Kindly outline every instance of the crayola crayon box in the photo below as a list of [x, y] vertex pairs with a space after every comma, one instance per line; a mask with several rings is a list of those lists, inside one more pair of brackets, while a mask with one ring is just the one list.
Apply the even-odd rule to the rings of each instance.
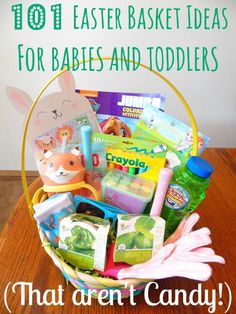
[[109, 167], [112, 164], [119, 167], [117, 169], [126, 169], [126, 171], [132, 174], [136, 174], [143, 178], [149, 179], [155, 182], [159, 181], [158, 180], [158, 175], [161, 168], [165, 167], [166, 163], [166, 152], [162, 150], [159, 150], [161, 144], [157, 144], [156, 142], [148, 142], [131, 138], [127, 139], [121, 137], [103, 134], [101, 133], [93, 133], [93, 141], [99, 143], [104, 142], [106, 150], [106, 158]]

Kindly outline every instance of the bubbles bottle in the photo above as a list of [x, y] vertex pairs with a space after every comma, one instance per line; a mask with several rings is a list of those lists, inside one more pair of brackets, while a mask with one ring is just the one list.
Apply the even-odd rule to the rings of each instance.
[[205, 160], [199, 157], [194, 156], [189, 158], [188, 162], [183, 166], [178, 168], [175, 172], [172, 180], [167, 192], [163, 208], [161, 213], [161, 217], [166, 220], [165, 238], [168, 238], [176, 229], [183, 217], [194, 211], [200, 203], [205, 197], [205, 192], [209, 185], [210, 181], [210, 175], [212, 174], [213, 170], [212, 166]]

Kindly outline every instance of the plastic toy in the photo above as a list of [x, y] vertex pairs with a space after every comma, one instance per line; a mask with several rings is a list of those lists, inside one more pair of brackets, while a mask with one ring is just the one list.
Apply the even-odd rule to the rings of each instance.
[[179, 168], [175, 171], [173, 178], [167, 192], [163, 209], [161, 213], [161, 217], [165, 219], [167, 223], [167, 226], [165, 232], [165, 238], [169, 237], [175, 230], [183, 217], [187, 215], [190, 212], [194, 211], [196, 208], [205, 197], [205, 192], [209, 185], [210, 181], [210, 175], [212, 174], [213, 170], [212, 166], [205, 160], [196, 156], [192, 156], [188, 161], [186, 165]]
[[115, 232], [116, 227], [117, 217], [118, 214], [126, 214], [126, 212], [125, 211], [111, 205], [101, 202], [86, 198], [79, 195], [75, 195], [74, 200], [77, 214], [78, 213], [83, 213], [89, 215], [97, 216], [104, 219], [109, 219], [112, 223], [113, 229]]
[[168, 189], [173, 173], [171, 169], [167, 168], [162, 168], [160, 171], [159, 175], [158, 184], [156, 189], [155, 196], [153, 201], [152, 206], [150, 213], [151, 216], [160, 216], [163, 205], [165, 199], [166, 193]]
[[124, 210], [129, 213], [139, 214], [143, 212], [147, 205], [151, 200], [154, 192], [155, 186], [155, 182], [145, 179], [141, 178], [119, 170], [113, 169], [108, 173], [102, 181], [102, 198], [104, 202], [112, 205]]
[[98, 201], [99, 197], [97, 192], [94, 187], [84, 182], [86, 171], [84, 167], [83, 167], [79, 158], [80, 154], [79, 148], [75, 146], [70, 153], [54, 153], [50, 151], [45, 151], [44, 158], [41, 163], [39, 170], [44, 186], [37, 191], [34, 197], [34, 204], [39, 202], [39, 196], [42, 191], [47, 192], [50, 196], [56, 193], [65, 192], [72, 192], [73, 195], [77, 193], [82, 193], [86, 188]]
[[83, 148], [84, 159], [86, 171], [86, 181], [90, 184], [94, 183], [93, 182], [93, 171], [92, 152], [92, 144], [91, 140], [92, 134], [92, 127], [88, 125], [86, 126], [82, 126], [81, 129], [81, 133]]

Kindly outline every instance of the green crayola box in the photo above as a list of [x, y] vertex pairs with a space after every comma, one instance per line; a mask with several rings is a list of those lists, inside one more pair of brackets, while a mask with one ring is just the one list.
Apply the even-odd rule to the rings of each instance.
[[129, 168], [138, 169], [137, 175], [144, 178], [157, 182], [158, 180], [158, 175], [161, 168], [165, 167], [166, 161], [166, 152], [161, 150], [159, 144], [157, 147], [157, 143], [153, 143], [135, 139], [129, 138], [125, 138], [109, 135], [98, 133], [93, 134], [93, 142], [105, 142], [106, 152], [106, 157], [108, 164], [113, 163], [122, 167]]

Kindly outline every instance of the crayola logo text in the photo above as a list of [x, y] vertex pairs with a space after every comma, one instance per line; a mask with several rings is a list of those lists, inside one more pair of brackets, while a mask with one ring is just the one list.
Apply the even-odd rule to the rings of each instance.
[[126, 158], [119, 156], [113, 155], [112, 153], [108, 152], [106, 155], [107, 161], [109, 162], [113, 162], [117, 164], [119, 164], [123, 166], [128, 166], [142, 168], [146, 168], [146, 163], [137, 158], [138, 159], [132, 159]]

